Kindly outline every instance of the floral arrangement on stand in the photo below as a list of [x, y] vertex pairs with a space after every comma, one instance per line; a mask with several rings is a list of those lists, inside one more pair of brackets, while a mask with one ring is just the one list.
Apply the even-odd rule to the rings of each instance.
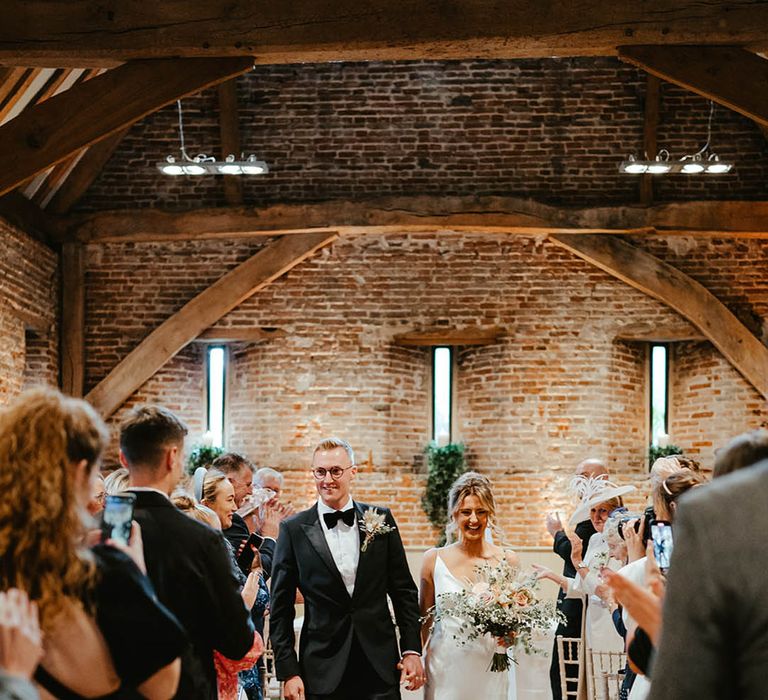
[[509, 650], [518, 647], [527, 652], [536, 652], [533, 637], [534, 631], [546, 631], [556, 622], [564, 621], [562, 614], [557, 611], [554, 602], [541, 601], [537, 595], [538, 584], [535, 573], [524, 575], [504, 561], [496, 565], [485, 564], [476, 568], [477, 582], [467, 581], [468, 587], [461, 591], [446, 593], [439, 596], [440, 605], [429, 610], [426, 616], [432, 618], [433, 625], [444, 618], [450, 617], [460, 620], [462, 637], [455, 637], [462, 644], [487, 634], [497, 639], [497, 648], [490, 662], [489, 670], [496, 672], [506, 671], [510, 666]]

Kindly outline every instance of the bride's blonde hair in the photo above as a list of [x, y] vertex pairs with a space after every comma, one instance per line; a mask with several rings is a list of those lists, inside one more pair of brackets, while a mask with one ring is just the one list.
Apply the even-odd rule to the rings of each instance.
[[456, 516], [465, 498], [471, 495], [476, 496], [488, 513], [488, 523], [493, 534], [497, 536], [499, 542], [503, 542], [503, 534], [496, 524], [496, 509], [491, 482], [486, 476], [474, 471], [468, 471], [457, 478], [451, 486], [448, 496], [447, 508], [449, 517], [446, 527], [446, 542], [449, 544], [457, 540], [457, 533]]

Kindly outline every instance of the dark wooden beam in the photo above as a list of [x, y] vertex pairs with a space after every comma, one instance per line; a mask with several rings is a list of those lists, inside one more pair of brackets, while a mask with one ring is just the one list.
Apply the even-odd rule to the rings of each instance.
[[497, 341], [504, 334], [504, 329], [496, 326], [488, 327], [477, 327], [472, 326], [460, 328], [446, 328], [440, 327], [398, 334], [394, 336], [393, 341], [395, 345], [424, 347], [448, 345], [452, 346], [465, 345], [488, 345]]
[[555, 233], [631, 233], [768, 237], [768, 201], [706, 201], [659, 205], [653, 207], [627, 206], [583, 208], [558, 208], [530, 200], [500, 197], [390, 197], [359, 201], [336, 200], [312, 204], [274, 205], [261, 208], [229, 208], [193, 210], [181, 213], [153, 209], [117, 211], [71, 217], [62, 223], [68, 235], [84, 242], [189, 240], [278, 235], [310, 231], [336, 231], [343, 235], [370, 233], [401, 234], [405, 232], [444, 233], [451, 231], [532, 235]]
[[84, 245], [74, 242], [69, 242], [62, 245], [61, 267], [62, 302], [60, 351], [61, 361], [61, 388], [64, 393], [77, 397], [82, 397], [84, 389], [85, 345], [85, 278]]
[[[647, 159], [653, 159], [657, 152], [657, 132], [659, 116], [660, 96], [660, 80], [655, 76], [648, 74], [646, 84], [646, 91], [644, 115], [644, 154]], [[640, 202], [647, 207], [653, 203], [653, 175], [644, 174], [640, 180]]]
[[52, 248], [57, 248], [57, 241], [62, 236], [57, 221], [24, 196], [18, 192], [10, 192], [0, 198], [0, 216], [14, 226], [20, 229], [37, 240]]
[[558, 235], [550, 237], [553, 242], [617, 278], [670, 306], [702, 333], [764, 398], [768, 398], [768, 348], [749, 331], [727, 307], [702, 285], [667, 263], [614, 236], [588, 235], [584, 236]]
[[[235, 79], [218, 84], [219, 118], [221, 141], [222, 159], [232, 153], [239, 159], [241, 149], [236, 84]], [[242, 188], [242, 180], [240, 176], [226, 175], [222, 177], [226, 203], [232, 206], [241, 205], [243, 201]]]
[[664, 80], [674, 83], [738, 112], [764, 126], [768, 126], [768, 60], [741, 48], [724, 46], [621, 46], [619, 50], [619, 58], [636, 66]]
[[26, 110], [24, 119], [14, 119], [0, 127], [0, 152], [5, 154], [6, 160], [0, 175], [0, 194], [7, 192], [28, 178], [67, 158], [81, 149], [127, 127], [134, 122], [183, 96], [197, 92], [250, 69], [252, 61], [247, 58], [226, 58], [222, 59], [202, 59], [139, 61], [129, 63], [89, 80]]
[[280, 238], [226, 274], [156, 328], [134, 349], [95, 387], [88, 394], [86, 399], [105, 416], [109, 416], [135, 391], [181, 349], [237, 305], [278, 278], [336, 238], [336, 234], [312, 233]]
[[109, 0], [96, 4], [88, 0], [5, 0], [0, 7], [0, 62], [48, 65], [110, 65], [127, 59], [253, 55], [260, 64], [338, 61], [614, 55], [620, 44], [678, 44], [749, 45], [759, 49], [768, 46], [768, 6], [763, 2], [737, 0], [703, 3], [686, 0], [594, 0], [588, 3], [565, 0], [533, 4], [528, 0], [453, 0], [448, 3], [431, 0], [307, 0], [300, 2], [274, 2], [270, 0], [173, 0], [131, 3]]
[[126, 134], [130, 129], [126, 128], [118, 131], [88, 147], [49, 203], [45, 210], [55, 214], [66, 214], [84, 194], [102, 170]]

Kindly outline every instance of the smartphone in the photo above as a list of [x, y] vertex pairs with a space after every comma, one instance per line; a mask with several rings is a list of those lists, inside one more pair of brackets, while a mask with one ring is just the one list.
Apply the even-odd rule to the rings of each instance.
[[654, 520], [651, 525], [651, 534], [653, 542], [653, 551], [658, 567], [662, 574], [666, 574], [669, 568], [673, 547], [672, 529], [670, 522]]
[[105, 506], [102, 517], [101, 532], [101, 539], [103, 543], [109, 539], [127, 546], [130, 538], [134, 507], [136, 496], [131, 493], [123, 493], [119, 494], [111, 494], [106, 496]]
[[242, 551], [237, 559], [238, 564], [243, 571], [249, 571], [255, 557], [254, 548], [258, 550], [264, 541], [263, 537], [255, 533], [251, 533], [249, 537], [246, 541]]

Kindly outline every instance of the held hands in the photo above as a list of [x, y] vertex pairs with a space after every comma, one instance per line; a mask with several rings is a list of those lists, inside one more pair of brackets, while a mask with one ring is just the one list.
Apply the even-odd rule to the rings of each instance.
[[[628, 562], [633, 562], [643, 557], [645, 553], [643, 545], [643, 540], [645, 529], [645, 518], [641, 518], [628, 521], [622, 524], [622, 531], [627, 548], [628, 558]], [[635, 529], [639, 522], [639, 532]]]
[[568, 583], [565, 578], [548, 568], [534, 563], [531, 565], [535, 572], [537, 580], [546, 579], [552, 581], [567, 592], [568, 588]]
[[144, 556], [143, 544], [140, 525], [134, 520], [131, 525], [131, 533], [128, 545], [124, 545], [121, 543], [111, 539], [107, 540], [106, 544], [118, 549], [129, 556], [141, 571], [146, 575], [146, 566]]
[[30, 602], [26, 593], [12, 587], [6, 592], [0, 592], [0, 668], [9, 674], [30, 679], [42, 656], [42, 644], [36, 604]]
[[304, 684], [300, 676], [294, 676], [285, 681], [283, 693], [284, 693], [285, 700], [305, 700]]
[[417, 690], [423, 686], [425, 681], [425, 673], [421, 659], [417, 654], [406, 654], [396, 666], [401, 671], [400, 684], [405, 684], [406, 689], [412, 691]]

